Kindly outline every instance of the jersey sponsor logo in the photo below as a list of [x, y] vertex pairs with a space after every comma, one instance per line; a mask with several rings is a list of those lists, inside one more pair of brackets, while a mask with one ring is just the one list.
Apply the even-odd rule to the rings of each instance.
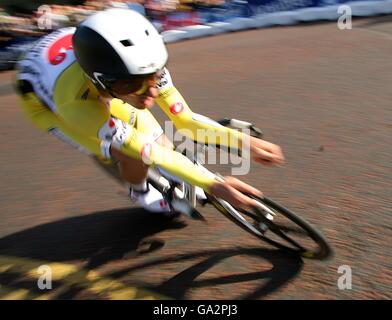
[[115, 120], [112, 118], [110, 118], [101, 128], [98, 133], [99, 138], [103, 140], [112, 140], [113, 136], [115, 135], [117, 130]]
[[163, 70], [162, 69], [159, 80], [157, 83], [157, 87], [159, 90], [164, 88], [168, 83], [168, 80], [165, 78], [166, 72]]
[[132, 132], [132, 128], [126, 123], [118, 119], [116, 119], [114, 129], [115, 129], [114, 134], [112, 138], [112, 144], [119, 149], [124, 145], [127, 139], [131, 134]]
[[66, 68], [73, 63], [75, 59], [72, 48], [72, 38], [75, 28], [64, 28], [50, 34], [39, 40], [33, 48], [25, 55], [25, 59], [20, 61], [18, 79], [24, 80], [30, 82], [36, 95], [54, 112], [56, 112], [56, 107], [53, 98], [53, 92], [57, 80]]
[[172, 87], [164, 90], [160, 90], [158, 94], [160, 98], [165, 99], [174, 93], [175, 89], [176, 88]]
[[73, 49], [72, 44], [72, 38], [73, 34], [68, 34], [56, 40], [53, 44], [52, 43], [48, 50], [48, 58], [49, 62], [53, 65], [57, 65], [61, 63], [65, 60], [67, 55], [67, 51]]
[[116, 147], [120, 149], [132, 132], [132, 128], [126, 123], [125, 123], [119, 119], [111, 118], [99, 129], [98, 136], [101, 140], [109, 141]]
[[113, 118], [111, 118], [108, 123], [110, 129], [111, 127], [111, 129], [115, 128], [116, 124]]
[[183, 103], [179, 102], [177, 102], [171, 105], [169, 111], [170, 109], [170, 112], [174, 115], [176, 115], [180, 113], [184, 110], [184, 106]]
[[136, 119], [136, 111], [132, 110], [130, 114], [130, 119], [128, 123], [132, 126], [134, 126]]
[[75, 29], [74, 27], [70, 28], [67, 28], [58, 30], [48, 35], [41, 38], [27, 55], [26, 58], [31, 58], [33, 59], [39, 56], [43, 50], [49, 46], [62, 34], [66, 32], [71, 32], [73, 33]]
[[163, 68], [160, 72], [159, 78], [157, 82], [156, 86], [158, 90], [159, 91], [173, 86], [170, 74], [166, 68]]

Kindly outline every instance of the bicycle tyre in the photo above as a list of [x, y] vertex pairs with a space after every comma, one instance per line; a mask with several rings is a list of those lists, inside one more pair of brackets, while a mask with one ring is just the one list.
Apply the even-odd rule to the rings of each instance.
[[[264, 233], [244, 218], [239, 212], [239, 211], [232, 207], [226, 202], [210, 195], [207, 196], [211, 204], [219, 211], [230, 220], [243, 229], [254, 236], [278, 248], [300, 256], [305, 258], [321, 260], [325, 260], [329, 258], [333, 255], [333, 250], [323, 235], [313, 226], [308, 222], [290, 210], [271, 199], [266, 197], [257, 200], [275, 212], [282, 215], [291, 221], [305, 231], [307, 236], [313, 240], [318, 246], [318, 251], [312, 251], [305, 248], [305, 250], [298, 248], [294, 248], [276, 241], [265, 236]], [[281, 228], [272, 221], [268, 222], [276, 228]]]

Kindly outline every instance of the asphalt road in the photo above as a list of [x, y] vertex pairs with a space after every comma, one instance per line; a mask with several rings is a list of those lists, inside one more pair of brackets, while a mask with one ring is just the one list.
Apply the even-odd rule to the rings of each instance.
[[[321, 230], [335, 249], [335, 255], [330, 261], [320, 262], [293, 258], [252, 237], [210, 208], [202, 209], [209, 224], [186, 220], [170, 221], [133, 207], [125, 195], [122, 187], [108, 177], [85, 156], [32, 127], [23, 117], [11, 85], [12, 71], [0, 74], [1, 119], [0, 134], [1, 158], [0, 175], [0, 299], [58, 298], [73, 299], [141, 298], [134, 293], [140, 288], [176, 299], [392, 299], [391, 205], [392, 191], [391, 177], [392, 99], [392, 17], [355, 20], [353, 30], [339, 30], [334, 23], [312, 24], [233, 33], [169, 45], [170, 57], [169, 68], [175, 83], [194, 111], [216, 118], [233, 117], [254, 122], [265, 131], [265, 139], [280, 144], [288, 161], [281, 168], [270, 168], [253, 165], [250, 173], [242, 178], [303, 216]], [[43, 291], [36, 287], [37, 268], [45, 263], [57, 268], [52, 291]], [[339, 268], [344, 264], [352, 269], [352, 288], [345, 290], [338, 289]], [[227, 165], [214, 168], [225, 174], [231, 173]], [[163, 119], [161, 110], [155, 110], [159, 119]]]

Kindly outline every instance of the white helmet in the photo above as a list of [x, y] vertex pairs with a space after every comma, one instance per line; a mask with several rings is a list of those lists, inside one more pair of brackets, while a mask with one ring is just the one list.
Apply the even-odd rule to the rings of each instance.
[[155, 28], [144, 16], [132, 10], [116, 8], [102, 11], [89, 17], [79, 25], [72, 39], [75, 55], [80, 65], [85, 72], [95, 83], [100, 85], [104, 88], [110, 86], [111, 83], [117, 80], [128, 79], [140, 75], [146, 75], [154, 73], [163, 68], [166, 63], [168, 58], [168, 54], [164, 43], [162, 37]]

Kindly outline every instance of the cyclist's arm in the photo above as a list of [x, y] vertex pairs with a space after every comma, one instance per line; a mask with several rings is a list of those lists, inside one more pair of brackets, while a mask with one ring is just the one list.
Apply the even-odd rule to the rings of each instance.
[[20, 96], [19, 97], [21, 108], [25, 116], [37, 127], [43, 131], [48, 131], [52, 127], [53, 127], [56, 122], [56, 117], [54, 113], [46, 106], [40, 101], [34, 93], [28, 93]]
[[94, 154], [100, 154], [100, 141], [86, 136], [78, 131], [67, 123], [66, 123], [41, 102], [39, 98], [32, 92], [21, 95], [20, 96], [21, 107], [23, 112], [30, 121], [37, 127], [43, 131], [51, 133], [58, 136], [59, 134], [63, 137], [63, 133], [68, 138], [75, 142]]
[[195, 141], [205, 143], [214, 144], [236, 148], [241, 148], [242, 140], [244, 135], [240, 132], [223, 126], [205, 116], [192, 112], [185, 100], [180, 93], [174, 86], [171, 80], [170, 75], [166, 69], [164, 69], [164, 77], [158, 85], [159, 92], [159, 96], [156, 100], [157, 103], [166, 114], [174, 123], [178, 131]]
[[215, 175], [198, 166], [195, 166], [194, 163], [180, 153], [165, 147], [157, 143], [134, 128], [129, 127], [129, 131], [125, 133], [123, 142], [115, 139], [110, 148], [115, 148], [124, 154], [137, 159], [143, 160], [147, 165], [158, 166], [166, 170], [172, 174], [187, 182], [200, 187], [209, 192], [212, 184], [216, 182]]
[[[145, 135], [127, 123], [119, 119], [112, 118], [110, 112], [105, 106], [94, 101], [78, 101], [61, 106], [57, 109], [62, 118], [66, 119], [67, 123], [72, 123], [72, 127], [90, 140], [88, 144], [92, 150], [91, 146], [94, 145], [94, 153], [110, 159], [110, 149], [115, 148], [127, 156], [140, 160], [144, 159], [146, 164], [155, 166], [159, 166], [187, 182], [198, 186], [209, 192], [210, 187], [215, 181], [215, 175], [195, 165], [186, 157], [179, 153], [158, 144], [152, 138]], [[75, 141], [84, 145], [85, 141], [79, 140]]]

